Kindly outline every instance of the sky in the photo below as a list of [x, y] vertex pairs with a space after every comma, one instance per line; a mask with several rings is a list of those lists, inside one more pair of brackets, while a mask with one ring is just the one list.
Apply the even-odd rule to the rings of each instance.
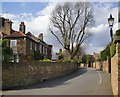
[[[13, 22], [13, 29], [18, 30], [19, 30], [19, 23], [22, 21], [24, 21], [26, 25], [26, 32], [30, 31], [32, 33], [36, 36], [37, 36], [41, 33], [43, 33], [44, 37], [44, 41], [49, 44], [53, 45], [53, 50], [54, 52], [58, 52], [59, 48], [63, 48], [59, 45], [59, 43], [55, 38], [48, 30], [49, 21], [50, 15], [52, 11], [59, 2], [2, 2], [2, 15], [3, 17], [11, 19]], [[83, 44], [83, 45], [87, 54], [93, 54], [94, 52], [98, 52], [97, 53], [105, 48], [108, 43], [110, 42], [109, 27], [107, 19], [108, 19], [110, 14], [112, 14], [115, 19], [113, 29], [114, 34], [115, 32], [118, 28], [118, 3], [116, 2], [91, 2], [93, 3], [95, 24], [94, 26], [90, 28], [91, 32], [93, 33], [93, 37], [92, 37], [90, 42], [86, 44]]]

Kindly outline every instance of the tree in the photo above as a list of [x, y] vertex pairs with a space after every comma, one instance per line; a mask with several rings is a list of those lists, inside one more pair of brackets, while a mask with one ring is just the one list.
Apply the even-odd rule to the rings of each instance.
[[63, 52], [62, 49], [59, 49], [59, 52], [55, 54], [59, 55], [58, 56], [58, 60], [63, 60], [64, 58]]
[[89, 67], [93, 62], [95, 60], [93, 59], [93, 55], [87, 54], [85, 54], [82, 58], [82, 63], [87, 64], [88, 64]]
[[9, 47], [9, 40], [5, 39], [3, 40], [2, 41], [2, 53], [3, 61], [8, 62], [9, 62], [11, 57], [13, 56], [13, 52], [12, 48]]
[[109, 43], [103, 51], [102, 50], [100, 54], [101, 60], [102, 61], [108, 60], [107, 59], [107, 57], [110, 56], [110, 46]]
[[76, 56], [80, 49], [81, 44], [86, 40], [93, 34], [89, 33], [88, 27], [92, 25], [94, 22], [93, 14], [92, 12], [92, 8], [88, 2], [81, 2], [71, 3], [65, 2], [67, 3], [57, 5], [57, 6], [52, 13], [50, 18], [51, 22], [49, 29], [50, 31], [56, 38], [63, 47], [63, 48], [67, 50], [71, 57], [72, 60], [75, 56]]

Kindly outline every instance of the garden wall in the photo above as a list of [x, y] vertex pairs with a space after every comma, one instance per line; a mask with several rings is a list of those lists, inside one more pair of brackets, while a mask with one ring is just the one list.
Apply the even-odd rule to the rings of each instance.
[[107, 60], [103, 62], [102, 65], [103, 66], [102, 70], [108, 73], [109, 73], [109, 64], [108, 60]]
[[40, 82], [48, 79], [51, 79], [63, 76], [72, 72], [78, 69], [78, 67], [76, 63], [66, 63], [58, 62], [60, 63], [53, 62], [49, 63], [34, 61], [29, 61], [31, 62], [21, 63], [15, 63], [17, 64], [9, 63], [3, 63], [2, 70], [2, 83], [3, 89], [15, 89], [17, 87], [25, 86]]
[[99, 61], [95, 61], [93, 64], [93, 67], [99, 70], [101, 67], [101, 65]]
[[114, 96], [115, 95], [119, 95], [120, 97], [120, 43], [117, 43], [116, 46], [116, 54], [115, 54], [113, 58], [112, 56], [111, 63], [111, 82]]

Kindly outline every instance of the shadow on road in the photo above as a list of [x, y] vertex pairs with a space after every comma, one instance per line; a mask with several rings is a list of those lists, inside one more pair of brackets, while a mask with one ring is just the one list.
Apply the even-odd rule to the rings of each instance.
[[63, 76], [55, 79], [48, 80], [35, 84], [25, 87], [15, 89], [17, 90], [28, 89], [33, 89], [42, 88], [55, 87], [59, 85], [65, 85], [70, 83], [64, 83], [67, 81], [81, 75], [85, 73], [87, 70], [86, 68], [78, 68], [80, 69], [68, 75]]

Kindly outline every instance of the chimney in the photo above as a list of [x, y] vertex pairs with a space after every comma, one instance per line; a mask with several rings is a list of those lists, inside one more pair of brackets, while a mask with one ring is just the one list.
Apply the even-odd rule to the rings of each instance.
[[42, 33], [40, 34], [39, 34], [38, 38], [43, 41], [43, 33]]
[[10, 19], [5, 19], [4, 22], [4, 31], [3, 32], [8, 35], [11, 33], [12, 29], [12, 21], [8, 20]]
[[20, 26], [19, 27], [19, 31], [23, 32], [25, 35], [25, 26], [24, 22], [21, 22]]

